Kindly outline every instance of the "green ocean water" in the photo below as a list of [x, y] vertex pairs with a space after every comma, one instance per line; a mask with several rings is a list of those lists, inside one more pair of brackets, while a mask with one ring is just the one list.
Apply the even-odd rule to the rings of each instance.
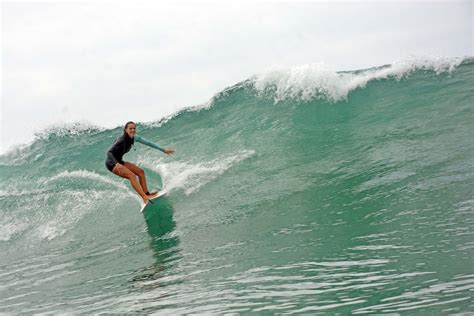
[[35, 141], [0, 155], [0, 313], [85, 313], [187, 314], [191, 313], [404, 314], [474, 314], [474, 190], [474, 61], [470, 59], [418, 61], [351, 72], [330, 72], [316, 65], [275, 70], [239, 83], [216, 95], [207, 105], [183, 111], [154, 123], [138, 123], [138, 133], [178, 152], [171, 157], [139, 144], [124, 158], [144, 168], [152, 188], [158, 186], [162, 178], [169, 193], [157, 203], [154, 212], [140, 214], [140, 201], [128, 183], [104, 169], [105, 153], [122, 129], [106, 129], [81, 123], [52, 128], [37, 134]]

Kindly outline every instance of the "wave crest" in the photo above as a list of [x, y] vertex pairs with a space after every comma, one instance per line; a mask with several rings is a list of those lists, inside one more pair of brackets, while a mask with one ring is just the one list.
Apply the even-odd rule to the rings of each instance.
[[86, 134], [96, 133], [105, 130], [105, 128], [102, 128], [86, 121], [77, 121], [75, 122], [67, 123], [53, 124], [40, 131], [35, 132], [34, 136], [38, 139], [48, 139], [52, 137], [57, 137], [78, 136]]
[[282, 68], [274, 69], [256, 76], [252, 79], [255, 90], [261, 95], [271, 95], [274, 99], [275, 103], [286, 100], [308, 101], [316, 99], [323, 99], [333, 102], [340, 101], [346, 99], [349, 93], [358, 88], [364, 88], [371, 80], [390, 79], [401, 80], [416, 71], [432, 71], [438, 75], [444, 73], [451, 73], [468, 58], [465, 57], [457, 57], [453, 58], [414, 58], [388, 65], [363, 70], [342, 72], [331, 71], [324, 63], [309, 64], [290, 68]]

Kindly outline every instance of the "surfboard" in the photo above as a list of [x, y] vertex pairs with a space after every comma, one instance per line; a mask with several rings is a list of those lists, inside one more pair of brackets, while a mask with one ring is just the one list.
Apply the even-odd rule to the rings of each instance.
[[149, 200], [145, 205], [144, 203], [140, 211], [142, 213], [143, 213], [145, 209], [146, 209], [153, 206], [153, 204], [157, 202], [156, 200], [161, 197], [167, 194], [167, 191], [163, 189], [164, 190], [160, 190], [156, 196], [150, 199]]

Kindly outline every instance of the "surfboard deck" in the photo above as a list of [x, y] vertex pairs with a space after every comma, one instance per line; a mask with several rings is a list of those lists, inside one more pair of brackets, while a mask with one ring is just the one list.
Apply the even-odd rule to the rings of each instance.
[[147, 207], [151, 207], [152, 206], [154, 201], [155, 201], [159, 198], [167, 194], [167, 191], [163, 189], [158, 192], [158, 195], [152, 198], [145, 204], [144, 203], [140, 211], [142, 214], [143, 212]]

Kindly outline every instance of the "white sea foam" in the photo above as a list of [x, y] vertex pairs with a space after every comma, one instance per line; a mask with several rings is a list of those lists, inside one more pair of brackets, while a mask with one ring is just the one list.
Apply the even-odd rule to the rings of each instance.
[[128, 200], [130, 196], [136, 198], [137, 196], [128, 190], [125, 192], [112, 190], [105, 192], [102, 190], [91, 189], [85, 190], [68, 190], [62, 191], [54, 196], [49, 195], [43, 199], [38, 207], [38, 213], [34, 215], [35, 221], [31, 223], [29, 229], [34, 239], [45, 240], [52, 240], [65, 234], [70, 231], [74, 230], [80, 220], [93, 213], [106, 209], [112, 204], [119, 203], [121, 199]]
[[69, 136], [76, 136], [98, 132], [105, 130], [104, 128], [97, 126], [85, 121], [67, 122], [51, 124], [42, 129], [36, 130], [29, 143], [13, 145], [1, 151], [4, 151], [0, 155], [1, 160], [0, 165], [10, 166], [23, 164], [28, 160], [35, 161], [44, 155], [44, 147], [38, 148], [36, 150], [32, 147], [38, 140], [47, 139], [52, 135], [60, 137]]
[[37, 151], [33, 150], [32, 146], [35, 142], [35, 139], [25, 144], [14, 145], [8, 148], [5, 152], [0, 155], [1, 160], [0, 165], [5, 166], [13, 166], [20, 165], [24, 163], [31, 158], [32, 163], [33, 162], [42, 157], [44, 153], [44, 148], [39, 148]]
[[[36, 233], [39, 238], [50, 240], [63, 235], [90, 211], [100, 209], [98, 201], [106, 201], [103, 191], [91, 189], [92, 190], [82, 190], [78, 191], [70, 190], [61, 191], [62, 195], [67, 196], [67, 198], [58, 202], [51, 211], [55, 215], [49, 218], [49, 220], [43, 223], [36, 229]], [[75, 170], [71, 171], [65, 170], [50, 178], [42, 180], [44, 185], [45, 184], [69, 178], [74, 180], [81, 179], [85, 179], [95, 183], [99, 182], [111, 186], [114, 190], [119, 189], [120, 195], [138, 199], [136, 194], [133, 194], [125, 184], [103, 175], [87, 170]], [[110, 192], [107, 192], [107, 198], [110, 199]]]
[[153, 161], [143, 158], [139, 159], [139, 163], [148, 168], [153, 170], [161, 175], [165, 184], [165, 188], [169, 192], [177, 190], [183, 190], [186, 195], [193, 193], [206, 184], [220, 176], [227, 170], [241, 161], [246, 159], [255, 154], [255, 150], [242, 150], [227, 156], [219, 157], [209, 161], [195, 163], [186, 161], [170, 162], [166, 162], [161, 159]]
[[103, 175], [87, 170], [76, 170], [70, 171], [66, 170], [56, 174], [56, 175], [49, 177], [44, 177], [36, 179], [33, 184], [27, 185], [32, 182], [27, 179], [23, 179], [22, 183], [28, 187], [10, 186], [0, 190], [0, 198], [31, 196], [29, 197], [40, 195], [48, 194], [51, 192], [45, 186], [63, 179], [71, 179], [73, 184], [75, 179], [84, 179], [91, 182], [91, 187], [97, 186], [98, 183], [107, 185], [112, 188], [118, 189], [123, 193], [130, 192], [129, 188], [125, 185], [126, 181], [112, 175], [108, 176]]
[[65, 170], [52, 177], [42, 179], [42, 184], [45, 184], [56, 181], [60, 179], [69, 178], [80, 178], [90, 180], [96, 182], [100, 182], [112, 185], [117, 188], [124, 190], [128, 190], [126, 186], [122, 183], [112, 179], [112, 178], [96, 173], [92, 171], [84, 170], [77, 170], [71, 171]]
[[332, 102], [336, 102], [347, 98], [348, 93], [356, 89], [365, 87], [369, 81], [382, 79], [393, 78], [399, 80], [418, 70], [432, 71], [438, 74], [454, 71], [466, 58], [413, 58], [408, 60], [394, 63], [395, 64], [360, 71], [342, 72], [337, 72], [331, 69], [322, 63], [311, 64], [288, 68], [275, 68], [256, 76], [252, 79], [255, 89], [262, 95], [270, 94], [274, 99], [277, 102], [289, 99], [301, 101], [308, 101], [314, 99], [326, 99]]
[[[31, 184], [33, 189], [10, 187], [0, 191], [0, 197], [16, 199], [21, 196], [30, 196], [29, 205], [15, 204], [15, 209], [6, 209], [0, 222], [0, 241], [9, 241], [16, 235], [20, 235], [37, 240], [52, 240], [63, 235], [74, 227], [78, 221], [91, 212], [107, 208], [106, 206], [119, 201], [122, 196], [127, 199], [131, 197], [139, 201], [138, 196], [125, 185], [126, 180], [120, 183], [120, 179], [115, 180], [109, 177], [85, 170], [77, 170], [69, 171], [65, 170], [49, 178], [40, 178]], [[70, 183], [76, 183], [81, 180], [85, 180], [91, 184], [89, 189], [71, 189]], [[68, 184], [63, 186], [61, 181], [58, 187], [58, 181], [66, 180]]]
[[48, 220], [40, 224], [35, 230], [36, 235], [41, 239], [51, 240], [66, 233], [81, 218], [96, 208], [96, 201], [100, 200], [103, 193], [95, 190], [77, 191], [68, 190], [61, 192], [62, 196], [67, 196], [67, 198], [61, 199], [55, 203], [49, 211]]
[[18, 233], [25, 230], [28, 225], [24, 222], [23, 222], [16, 218], [8, 218], [4, 215], [0, 221], [0, 241], [8, 241], [12, 238], [11, 237]]
[[53, 135], [58, 137], [69, 136], [75, 136], [92, 133], [99, 132], [105, 129], [86, 121], [77, 121], [73, 122], [65, 122], [49, 124], [44, 128], [35, 132], [35, 136], [38, 138], [47, 138]]

